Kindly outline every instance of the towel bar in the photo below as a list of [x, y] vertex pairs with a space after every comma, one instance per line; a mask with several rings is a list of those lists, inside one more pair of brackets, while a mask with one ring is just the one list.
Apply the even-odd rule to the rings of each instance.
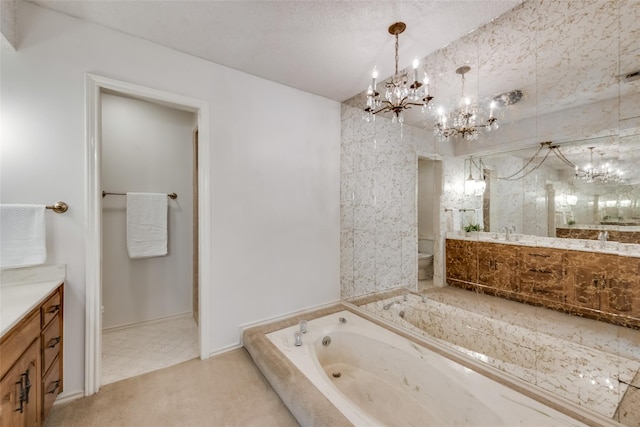
[[46, 209], [50, 209], [54, 211], [56, 213], [63, 213], [67, 211], [68, 209], [68, 205], [64, 202], [60, 202], [60, 201], [53, 204], [55, 205], [50, 206], [46, 206]]
[[[126, 193], [119, 193], [102, 191], [102, 196], [103, 198], [108, 195], [126, 195]], [[173, 200], [174, 200], [178, 197], [176, 193], [174, 192], [172, 193], [167, 194], [167, 196]]]

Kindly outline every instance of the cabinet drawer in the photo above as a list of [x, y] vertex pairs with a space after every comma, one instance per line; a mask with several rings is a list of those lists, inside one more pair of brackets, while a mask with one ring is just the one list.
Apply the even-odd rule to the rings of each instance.
[[61, 299], [60, 292], [56, 291], [46, 302], [42, 304], [41, 309], [41, 316], [42, 320], [41, 327], [46, 326], [52, 318], [58, 314], [61, 310]]
[[34, 340], [40, 335], [40, 320], [36, 310], [27, 318], [19, 323], [7, 333], [2, 341], [0, 350], [1, 354], [0, 361], [0, 378], [2, 378]]
[[60, 364], [58, 359], [55, 359], [51, 368], [43, 380], [43, 419], [46, 419], [53, 404], [61, 388], [61, 382], [59, 366]]
[[43, 372], [47, 372], [54, 359], [58, 356], [61, 345], [60, 321], [57, 315], [49, 324], [43, 332], [42, 334], [42, 338]]
[[537, 268], [556, 269], [561, 269], [563, 264], [564, 255], [563, 252], [558, 250], [545, 248], [521, 248], [520, 253], [521, 261], [525, 267], [530, 266]]

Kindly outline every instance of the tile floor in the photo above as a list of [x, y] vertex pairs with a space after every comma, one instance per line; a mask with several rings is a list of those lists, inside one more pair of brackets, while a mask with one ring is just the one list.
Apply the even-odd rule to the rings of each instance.
[[174, 365], [198, 357], [199, 351], [198, 330], [191, 314], [102, 332], [102, 385], [108, 384]]

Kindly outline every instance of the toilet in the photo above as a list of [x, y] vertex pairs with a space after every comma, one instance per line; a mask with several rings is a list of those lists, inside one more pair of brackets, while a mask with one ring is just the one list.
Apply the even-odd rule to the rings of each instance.
[[433, 254], [418, 253], [418, 280], [428, 280], [433, 278]]

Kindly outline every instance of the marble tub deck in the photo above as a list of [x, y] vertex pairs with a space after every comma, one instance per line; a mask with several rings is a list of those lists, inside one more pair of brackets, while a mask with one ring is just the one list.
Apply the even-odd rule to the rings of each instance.
[[[443, 316], [434, 312], [421, 314], [421, 321], [438, 324], [437, 339], [447, 337], [443, 344], [565, 398], [581, 406], [628, 425], [640, 425], [640, 331], [570, 315], [453, 287], [428, 290], [425, 294], [440, 309], [469, 321], [447, 326]], [[381, 300], [401, 300], [402, 291], [394, 291], [382, 295], [356, 299], [351, 302], [374, 314], [417, 333], [424, 333], [398, 315], [403, 308], [401, 304], [396, 304], [388, 310], [380, 309], [384, 304]], [[420, 297], [412, 295], [406, 303], [407, 317], [411, 306], [420, 307]], [[491, 327], [498, 331], [491, 336]]]
[[[574, 418], [583, 423], [593, 426], [619, 425], [592, 410], [580, 407], [567, 400], [550, 395], [531, 385], [512, 376], [505, 376], [495, 368], [477, 361], [463, 352], [455, 351], [438, 344], [436, 340], [420, 337], [416, 334], [391, 325], [380, 317], [362, 310], [351, 300], [323, 309], [306, 313], [271, 323], [243, 330], [243, 343], [255, 363], [285, 404], [301, 425], [330, 426], [342, 426], [353, 425], [329, 401], [293, 363], [265, 336], [269, 333], [295, 325], [301, 320], [309, 320], [343, 310], [349, 310], [370, 321], [391, 330], [397, 334], [455, 362], [509, 387], [548, 406]], [[360, 304], [380, 299], [380, 294], [359, 300]], [[382, 294], [387, 297], [401, 295], [403, 291], [398, 290]]]

